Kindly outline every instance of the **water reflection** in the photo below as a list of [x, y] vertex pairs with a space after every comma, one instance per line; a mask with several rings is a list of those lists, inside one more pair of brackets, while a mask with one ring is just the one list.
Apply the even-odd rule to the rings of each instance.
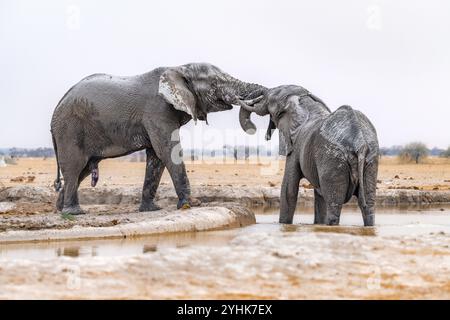
[[280, 225], [279, 231], [284, 232], [312, 232], [316, 233], [319, 232], [334, 233], [355, 235], [362, 236], [377, 236], [377, 228], [375, 227], [346, 226], [334, 226], [318, 225], [310, 224], [312, 225], [298, 224], [293, 224], [291, 225]]
[[155, 252], [157, 251], [157, 246], [153, 244], [149, 245], [148, 244], [144, 244], [143, 247], [142, 253]]
[[77, 257], [80, 255], [80, 247], [64, 247], [62, 248], [58, 248], [56, 251], [57, 256]]
[[346, 234], [362, 236], [376, 236], [377, 234], [377, 227], [360, 227], [354, 226], [356, 227], [348, 226], [328, 226], [316, 225], [312, 225], [311, 227], [311, 231], [314, 232], [322, 232], [333, 233]]
[[257, 214], [257, 224], [241, 228], [200, 232], [191, 232], [146, 236], [123, 239], [111, 239], [18, 244], [0, 245], [0, 259], [23, 259], [40, 260], [58, 257], [65, 257], [128, 256], [146, 254], [151, 254], [169, 247], [182, 248], [188, 246], [206, 246], [210, 247], [227, 245], [233, 239], [238, 236], [251, 236], [256, 233], [274, 234], [279, 233], [337, 233], [358, 236], [415, 235], [443, 232], [450, 233], [450, 211], [447, 206], [442, 212], [443, 206], [427, 210], [409, 209], [405, 211], [401, 209], [378, 209], [376, 217], [376, 227], [362, 227], [362, 217], [357, 206], [353, 210], [346, 208], [341, 217], [341, 226], [335, 226], [313, 225], [314, 216], [310, 208], [308, 213], [301, 210], [294, 217], [294, 225], [283, 225], [278, 223], [278, 209], [273, 209]]

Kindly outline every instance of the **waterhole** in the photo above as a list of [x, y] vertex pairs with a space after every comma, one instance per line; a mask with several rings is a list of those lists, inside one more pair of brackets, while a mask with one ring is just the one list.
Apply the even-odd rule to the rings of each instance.
[[10, 244], [0, 245], [0, 259], [14, 259], [43, 260], [61, 257], [101, 257], [142, 255], [172, 247], [182, 248], [186, 247], [205, 246], [213, 247], [218, 246], [226, 246], [237, 236], [245, 236], [252, 237], [252, 234], [264, 232], [271, 235], [278, 235], [284, 233], [339, 233], [365, 237], [413, 235], [440, 233], [450, 233], [450, 204], [423, 208], [402, 208], [396, 207], [378, 209], [376, 215], [376, 227], [362, 227], [362, 216], [357, 207], [346, 207], [341, 216], [340, 226], [321, 226], [313, 224], [313, 209], [308, 207], [300, 208], [294, 218], [294, 225], [282, 225], [278, 223], [278, 209], [266, 208], [253, 208], [256, 216], [257, 223], [243, 228], [198, 232], [191, 232], [168, 234], [146, 236], [129, 239], [113, 239], [70, 241], [30, 243], [22, 244]]

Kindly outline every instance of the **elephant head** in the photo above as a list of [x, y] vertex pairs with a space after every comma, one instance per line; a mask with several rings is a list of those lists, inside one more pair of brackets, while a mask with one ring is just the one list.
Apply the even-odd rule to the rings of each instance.
[[242, 127], [245, 131], [250, 133], [254, 132], [256, 128], [249, 118], [251, 114], [243, 108], [260, 101], [267, 90], [265, 87], [255, 84], [243, 82], [222, 71], [214, 65], [203, 63], [192, 63], [181, 66], [169, 68], [161, 74], [159, 82], [159, 94], [169, 103], [173, 105], [175, 109], [183, 111], [190, 115], [196, 123], [197, 119], [207, 121], [207, 113], [221, 111], [232, 109], [233, 105], [237, 105], [241, 107], [240, 116], [240, 122]]
[[[280, 154], [289, 155], [292, 151], [294, 138], [300, 126], [317, 114], [323, 114], [331, 112], [327, 106], [317, 97], [312, 94], [307, 90], [299, 86], [291, 85], [286, 85], [269, 89], [265, 94], [263, 99], [251, 106], [247, 104], [242, 107], [248, 112], [254, 112], [261, 116], [270, 114], [270, 120], [266, 135], [266, 140], [270, 140], [274, 129], [277, 128], [281, 131], [280, 138]], [[304, 104], [299, 101], [306, 96], [312, 99], [310, 103]], [[316, 103], [318, 103], [322, 106], [318, 108]]]

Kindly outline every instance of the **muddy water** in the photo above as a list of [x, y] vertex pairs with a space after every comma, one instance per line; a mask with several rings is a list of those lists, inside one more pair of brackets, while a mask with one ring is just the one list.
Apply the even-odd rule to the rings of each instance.
[[362, 218], [358, 208], [351, 206], [346, 207], [341, 216], [340, 226], [333, 227], [313, 225], [313, 209], [309, 207], [300, 208], [295, 216], [293, 225], [278, 225], [278, 209], [264, 208], [254, 208], [257, 220], [257, 224], [238, 229], [156, 235], [127, 239], [114, 239], [52, 242], [0, 245], [0, 259], [14, 259], [43, 260], [66, 257], [122, 257], [142, 255], [171, 248], [215, 247], [226, 246], [236, 237], [245, 238], [261, 232], [276, 236], [286, 233], [296, 233], [300, 234], [311, 233], [324, 233], [347, 234], [357, 236], [372, 236], [376, 237], [391, 236], [419, 236], [425, 234], [450, 234], [450, 205], [441, 206], [391, 208], [378, 209], [376, 216], [376, 227], [370, 228], [362, 227]]
[[311, 225], [314, 217], [311, 211], [301, 207], [293, 225], [281, 225], [277, 223], [278, 213], [271, 210], [257, 209], [257, 224], [238, 229], [166, 235], [120, 240], [79, 241], [0, 245], [0, 298], [53, 299], [118, 299], [230, 299], [324, 299], [354, 298], [367, 299], [394, 299], [435, 298], [450, 299], [450, 207], [407, 208], [379, 209], [376, 218], [377, 227], [362, 228], [362, 218], [357, 210], [347, 206], [341, 217], [341, 226], [333, 227]]

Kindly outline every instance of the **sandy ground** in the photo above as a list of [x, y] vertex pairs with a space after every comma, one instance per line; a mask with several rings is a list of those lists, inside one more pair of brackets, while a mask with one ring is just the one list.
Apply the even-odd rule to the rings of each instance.
[[[283, 226], [273, 221], [271, 229], [233, 236], [227, 244], [219, 246], [197, 245], [159, 249], [152, 248], [134, 256], [84, 257], [70, 258], [71, 246], [62, 257], [41, 259], [15, 258], [1, 258], [1, 254], [8, 244], [0, 244], [0, 298], [8, 299], [21, 298], [133, 298], [160, 299], [195, 298], [203, 299], [220, 298], [296, 299], [349, 298], [379, 299], [450, 298], [450, 232], [444, 231], [420, 234], [408, 233], [421, 224], [400, 226], [401, 234], [377, 235], [376, 229], [355, 227], [323, 227], [303, 225]], [[0, 215], [0, 233], [7, 236], [7, 232], [72, 232], [74, 228], [97, 228], [104, 229], [130, 225], [148, 220], [144, 213], [137, 212], [145, 168], [145, 164], [114, 160], [101, 162], [99, 187], [91, 189], [88, 181], [83, 182], [80, 196], [90, 214], [72, 219], [53, 214], [55, 194], [51, 188], [55, 175], [56, 167], [53, 159], [19, 159], [18, 164], [0, 168]], [[284, 161], [263, 164], [232, 161], [226, 164], [202, 163], [186, 163], [194, 194], [207, 200], [199, 211], [213, 205], [228, 206], [225, 202], [239, 200], [244, 205], [265, 203], [278, 197], [284, 166]], [[433, 158], [420, 165], [398, 163], [396, 159], [386, 158], [381, 161], [378, 188], [379, 193], [408, 203], [415, 200], [432, 202], [436, 199], [447, 198], [450, 188], [450, 160]], [[152, 217], [165, 219], [174, 206], [172, 182], [165, 171], [159, 194], [168, 212], [156, 213]], [[307, 181], [303, 181], [302, 198], [311, 197]], [[446, 218], [449, 211], [442, 206], [436, 210]], [[359, 215], [357, 225], [362, 223]]]
[[71, 247], [64, 248], [64, 255], [57, 258], [40, 260], [24, 259], [0, 259], [0, 298], [62, 299], [90, 298], [111, 299], [334, 299], [346, 298], [355, 299], [450, 299], [450, 237], [447, 233], [394, 236], [364, 236], [351, 234], [352, 228], [302, 226], [278, 226], [279, 230], [271, 230], [238, 235], [227, 245], [211, 247], [206, 245], [148, 249], [145, 253], [133, 256], [93, 257], [71, 258]]
[[[204, 185], [219, 186], [223, 185], [236, 186], [280, 186], [284, 170], [284, 160], [271, 160], [264, 158], [258, 162], [256, 158], [251, 158], [247, 164], [243, 159], [235, 163], [230, 159], [225, 162], [218, 160], [197, 161], [193, 163], [186, 161], [187, 170], [191, 185]], [[427, 159], [421, 164], [409, 163], [405, 164], [392, 157], [383, 157], [379, 169], [379, 189], [400, 189], [441, 190], [450, 190], [450, 159], [431, 157]], [[52, 186], [56, 175], [56, 165], [54, 159], [23, 158], [18, 160], [17, 165], [10, 165], [0, 169], [0, 186], [14, 186], [23, 184], [41, 186]], [[145, 163], [124, 161], [119, 159], [108, 159], [100, 163], [100, 175], [99, 186], [142, 186], [145, 172]], [[162, 184], [173, 185], [166, 169], [162, 179]], [[88, 187], [90, 183], [89, 177], [83, 182], [81, 187]], [[306, 180], [301, 184], [308, 185]], [[22, 181], [13, 181], [22, 178]]]

